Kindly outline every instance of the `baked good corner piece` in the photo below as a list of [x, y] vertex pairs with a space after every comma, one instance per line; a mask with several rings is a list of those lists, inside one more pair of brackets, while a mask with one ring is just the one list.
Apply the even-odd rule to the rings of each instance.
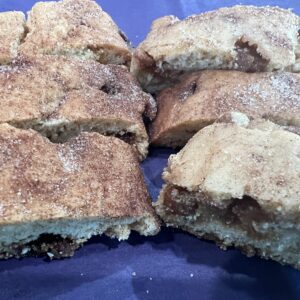
[[125, 66], [113, 65], [104, 65], [91, 60], [70, 59], [62, 56], [45, 56], [28, 60], [20, 57], [8, 66], [0, 67], [0, 99], [1, 103], [0, 118], [0, 123], [8, 123], [19, 128], [31, 128], [39, 132], [54, 142], [65, 142], [71, 137], [78, 135], [82, 131], [96, 131], [105, 135], [114, 135], [133, 145], [137, 150], [141, 158], [146, 157], [148, 146], [148, 136], [143, 122], [143, 118], [153, 119], [156, 113], [156, 104], [151, 95], [144, 93], [136, 81]]
[[0, 14], [0, 64], [7, 64], [11, 62], [17, 55], [19, 46], [25, 34], [25, 15], [21, 12], [4, 12]]
[[114, 22], [111, 17], [98, 6], [96, 2], [92, 0], [65, 0], [56, 2], [39, 2], [35, 4], [29, 13], [27, 23], [28, 33], [21, 47], [21, 53], [31, 56], [38, 54], [54, 54], [70, 56], [96, 60], [102, 63], [122, 64], [129, 65], [131, 58], [131, 54], [127, 39]]
[[289, 264], [300, 269], [300, 228], [299, 224], [300, 210], [300, 136], [283, 130], [272, 123], [264, 121], [251, 121], [246, 128], [233, 124], [217, 123], [199, 131], [178, 154], [170, 157], [168, 166], [163, 174], [166, 184], [160, 194], [156, 210], [167, 225], [181, 228], [199, 237], [203, 237], [215, 241], [224, 249], [229, 246], [234, 246], [240, 249], [249, 256], [257, 254], [266, 259], [270, 258], [284, 264]]
[[299, 55], [298, 34], [300, 27], [299, 17], [290, 11], [276, 7], [234, 6], [191, 16], [181, 21], [173, 16], [167, 16], [154, 21], [152, 28], [146, 39], [138, 47], [134, 53], [131, 66], [131, 70], [137, 77], [144, 88], [151, 92], [155, 92], [177, 81], [183, 73], [206, 69], [231, 69], [254, 72], [261, 71], [287, 70], [299, 71]]
[[50, 258], [71, 256], [76, 248], [93, 235], [105, 234], [112, 237], [116, 237], [120, 240], [128, 238], [131, 230], [135, 230], [144, 235], [152, 235], [158, 232], [159, 224], [152, 208], [150, 200], [137, 159], [130, 146], [122, 141], [113, 137], [106, 137], [96, 133], [84, 133], [64, 144], [54, 144], [34, 131], [17, 129], [7, 124], [0, 124], [0, 167], [0, 257], [4, 258], [35, 254], [48, 254]]
[[157, 97], [158, 112], [156, 117], [149, 130], [150, 134], [151, 143], [158, 146], [179, 147], [184, 146], [189, 139], [202, 128], [211, 124], [217, 120], [224, 114], [232, 112], [241, 112], [252, 118], [262, 118], [270, 120], [277, 124], [284, 126], [288, 130], [300, 133], [300, 74], [281, 71], [273, 72], [248, 73], [236, 71], [210, 70], [205, 70], [186, 75], [179, 84], [177, 84], [160, 92]]

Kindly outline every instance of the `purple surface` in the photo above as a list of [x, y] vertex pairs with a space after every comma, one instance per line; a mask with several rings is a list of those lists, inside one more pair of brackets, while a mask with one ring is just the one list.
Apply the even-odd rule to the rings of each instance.
[[[73, 258], [50, 262], [43, 259], [28, 258], [20, 260], [13, 259], [6, 261], [0, 261], [0, 299], [87, 299], [300, 299], [300, 272], [288, 267], [283, 267], [276, 263], [255, 258], [247, 258], [235, 250], [221, 251], [212, 243], [199, 240], [188, 234], [170, 229], [164, 229], [158, 236], [146, 238], [133, 233], [128, 242], [119, 242], [103, 237], [95, 237], [76, 253]], [[166, 14], [174, 14], [181, 18], [193, 14], [223, 6], [238, 4], [276, 5], [287, 8], [294, 8], [295, 12], [300, 13], [300, 1], [237, 1], [229, 0], [223, 1], [177, 0], [100, 0], [99, 2], [106, 11], [110, 13], [121, 28], [135, 45], [144, 38], [153, 19]], [[161, 172], [171, 151], [167, 149], [152, 149], [149, 156], [142, 165], [152, 197], [156, 198], [162, 183]], [[0, 0], [0, 11], [13, 10], [29, 10], [35, 0]]]

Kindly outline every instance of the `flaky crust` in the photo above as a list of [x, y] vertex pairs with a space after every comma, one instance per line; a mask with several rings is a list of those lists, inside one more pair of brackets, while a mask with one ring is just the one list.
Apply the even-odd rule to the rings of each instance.
[[137, 159], [131, 147], [122, 141], [113, 137], [106, 137], [96, 133], [84, 133], [64, 144], [54, 144], [34, 131], [17, 129], [7, 124], [0, 124], [0, 162], [1, 166], [0, 187], [0, 225], [49, 220], [78, 220], [96, 217], [106, 219], [128, 217], [150, 217], [158, 225], [154, 216], [149, 197]]
[[126, 39], [110, 16], [100, 8], [94, 0], [64, 0], [56, 2], [40, 2], [34, 5], [29, 14], [27, 23], [28, 33], [24, 42], [21, 46], [21, 53], [31, 56], [38, 54], [60, 54], [70, 56], [78, 56], [82, 58], [90, 58], [95, 59], [102, 63], [130, 64], [131, 54]]
[[18, 48], [21, 41], [24, 36], [25, 32], [25, 15], [21, 12], [4, 12], [0, 14], [0, 64], [8, 64], [17, 56], [18, 52]]
[[167, 183], [192, 191], [197, 191], [208, 197], [211, 205], [223, 208], [229, 205], [233, 199], [241, 199], [246, 196], [254, 198], [264, 211], [274, 214], [290, 215], [299, 214], [300, 208], [299, 202], [300, 172], [300, 136], [284, 130], [270, 122], [263, 121], [259, 122], [252, 121], [246, 128], [234, 124], [218, 123], [204, 128], [197, 133], [178, 154], [170, 157], [168, 166], [163, 175]]
[[[100, 131], [105, 133], [106, 127], [110, 128], [116, 124], [116, 130], [110, 134], [121, 135], [127, 133], [133, 134], [132, 144], [135, 144], [143, 157], [146, 155], [148, 140], [147, 134], [143, 122], [143, 114], [151, 119], [155, 116], [156, 110], [155, 102], [151, 96], [143, 92], [135, 80], [124, 66], [108, 65], [103, 65], [93, 61], [72, 60], [64, 57], [50, 56], [44, 56], [29, 60], [19, 59], [9, 66], [0, 68], [0, 96], [2, 107], [0, 113], [0, 123], [9, 123], [24, 128], [34, 128], [41, 131], [48, 127], [50, 132], [54, 127], [71, 124], [85, 131], [89, 130], [93, 131], [92, 127], [86, 129], [89, 125], [98, 124], [104, 124]], [[83, 124], [86, 128], [80, 128]], [[139, 144], [145, 145], [139, 148]]]
[[202, 128], [214, 122], [224, 114], [235, 111], [243, 113], [252, 118], [262, 117], [284, 126], [288, 125], [300, 128], [300, 74], [286, 72], [260, 73], [247, 73], [235, 71], [224, 71], [212, 70], [210, 71], [203, 71], [191, 74], [185, 77], [182, 82], [171, 88], [167, 88], [159, 94], [157, 98], [158, 108], [158, 114], [150, 129], [151, 143], [158, 145], [175, 147], [184, 145], [192, 135]]
[[213, 11], [191, 16], [181, 21], [173, 16], [164, 17], [154, 21], [152, 28], [146, 39], [140, 44], [134, 54], [131, 68], [146, 89], [153, 91], [162, 86], [163, 81], [175, 81], [183, 73], [203, 69], [235, 69], [245, 71], [268, 71], [288, 69], [299, 70], [298, 66], [295, 65], [298, 58], [298, 32], [300, 28], [299, 17], [290, 11], [275, 7], [236, 6], [228, 8], [223, 8]]

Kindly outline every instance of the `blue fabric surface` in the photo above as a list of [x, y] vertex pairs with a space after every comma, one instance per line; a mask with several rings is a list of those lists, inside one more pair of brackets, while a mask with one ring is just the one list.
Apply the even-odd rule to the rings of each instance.
[[[11, 259], [7, 261], [0, 261], [0, 299], [98, 299], [300, 299], [300, 272], [288, 267], [283, 267], [276, 263], [255, 258], [247, 258], [235, 250], [221, 251], [212, 243], [200, 240], [183, 232], [164, 228], [158, 236], [146, 238], [134, 233], [127, 242], [119, 242], [103, 237], [95, 237], [76, 253], [73, 258], [50, 262], [43, 259], [26, 258], [21, 260]], [[126, 0], [99, 0], [102, 7], [110, 14], [133, 43], [136, 46], [146, 35], [154, 18], [172, 13], [181, 18], [193, 14], [223, 6], [229, 6], [237, 4], [276, 5], [287, 8], [292, 8], [300, 15], [300, 1], [254, 1], [228, 0], [222, 1], [210, 0]], [[149, 157], [142, 164], [151, 195], [155, 200], [162, 184], [161, 172], [166, 163], [171, 150], [167, 149], [151, 149]], [[0, 0], [0, 11], [13, 10], [29, 10], [35, 0]]]

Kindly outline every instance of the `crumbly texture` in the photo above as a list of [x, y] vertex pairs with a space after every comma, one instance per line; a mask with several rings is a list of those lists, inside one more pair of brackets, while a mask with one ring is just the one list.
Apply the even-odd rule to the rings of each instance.
[[[2, 257], [25, 255], [36, 247], [40, 252], [51, 247], [56, 242], [54, 249], [67, 247], [56, 240], [57, 236], [73, 243], [65, 254], [75, 248], [93, 235], [104, 234], [121, 239], [127, 239], [131, 230], [135, 230], [144, 235], [156, 234], [159, 229], [159, 224], [152, 208], [151, 203], [136, 156], [131, 146], [116, 138], [103, 136], [97, 133], [83, 133], [79, 136], [63, 144], [54, 144], [34, 131], [18, 129], [7, 124], [0, 124], [0, 162], [1, 166], [0, 187], [0, 252]], [[45, 235], [52, 235], [54, 242], [39, 241], [39, 246], [32, 242]]]
[[170, 157], [168, 165], [163, 175], [166, 184], [161, 192], [156, 208], [157, 212], [168, 225], [178, 227], [188, 231], [198, 236], [214, 240], [223, 248], [230, 246], [235, 246], [242, 249], [247, 255], [257, 254], [265, 258], [270, 258], [284, 264], [289, 264], [300, 269], [300, 228], [299, 224], [300, 208], [300, 136], [289, 132], [270, 122], [253, 120], [243, 126], [231, 123], [217, 123], [199, 131], [178, 154]]
[[106, 135], [114, 135], [124, 139], [136, 148], [141, 158], [146, 157], [148, 145], [148, 138], [143, 121], [143, 117], [153, 119], [156, 113], [156, 105], [154, 99], [149, 95], [143, 92], [136, 81], [131, 75], [125, 66], [109, 65], [103, 65], [93, 61], [75, 60], [64, 57], [50, 56], [51, 55], [28, 60], [20, 58], [10, 65], [0, 68], [0, 98], [1, 102], [0, 123], [9, 123], [21, 128], [33, 128], [54, 142], [63, 142], [83, 131], [96, 131]]
[[140, 44], [134, 53], [131, 66], [132, 71], [137, 77], [147, 91], [154, 92], [177, 81], [182, 74], [193, 71], [207, 69], [232, 69], [249, 72], [283, 70], [288, 69], [296, 72], [300, 71], [299, 57], [298, 32], [300, 28], [300, 18], [289, 10], [282, 9], [277, 7], [236, 6], [191, 16], [181, 21], [173, 16], [167, 16], [154, 21], [152, 28], [146, 39]]
[[11, 62], [18, 54], [19, 46], [25, 34], [25, 15], [21, 12], [4, 12], [0, 14], [0, 64], [7, 64]]
[[173, 87], [164, 90], [157, 96], [158, 110], [157, 117], [151, 125], [150, 130], [151, 143], [160, 146], [177, 147], [184, 146], [189, 139], [202, 128], [211, 124], [217, 120], [224, 114], [232, 112], [241, 112], [252, 118], [264, 118], [291, 129], [291, 131], [300, 130], [300, 74], [285, 72], [248, 73], [233, 71], [207, 70], [187, 75], [181, 82]]
[[30, 56], [40, 54], [55, 54], [96, 60], [102, 63], [121, 64], [129, 65], [131, 58], [131, 52], [125, 36], [118, 28], [110, 16], [100, 8], [94, 0], [64, 0], [56, 2], [39, 2], [35, 4], [29, 13], [27, 23], [28, 33], [23, 43], [20, 48], [21, 53]]

